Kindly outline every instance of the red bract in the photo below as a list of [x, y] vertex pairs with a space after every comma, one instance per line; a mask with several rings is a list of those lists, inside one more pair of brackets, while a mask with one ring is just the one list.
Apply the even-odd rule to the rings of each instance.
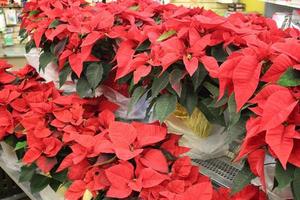
[[170, 135], [168, 140], [163, 143], [161, 147], [169, 152], [173, 155], [177, 157], [180, 155], [185, 153], [189, 151], [189, 148], [180, 146], [179, 147], [178, 142], [180, 138], [180, 136], [176, 135]]
[[275, 85], [268, 85], [262, 89], [250, 102], [258, 105], [250, 109], [257, 115], [256, 118], [250, 118], [247, 123], [247, 134], [241, 149], [238, 159], [248, 153], [248, 160], [251, 170], [255, 175], [260, 176], [262, 184], [265, 185], [264, 174], [264, 159], [265, 151], [259, 148], [268, 145], [272, 155], [279, 159], [280, 162], [285, 170], [288, 162], [296, 166], [300, 164], [296, 161], [297, 157], [293, 152], [297, 152], [299, 147], [295, 145], [298, 142], [300, 135], [296, 128], [298, 108], [298, 101], [291, 90], [287, 88]]
[[268, 97], [268, 98], [263, 109], [264, 110], [262, 114], [262, 130], [265, 130], [273, 128], [284, 122], [288, 117], [291, 113], [297, 104], [298, 102], [292, 95], [288, 89], [286, 89], [274, 93]]
[[7, 61], [3, 60], [0, 59], [0, 83], [3, 84], [10, 83], [16, 79], [16, 77], [12, 74], [6, 71], [8, 69], [12, 67], [12, 65], [8, 64]]
[[76, 180], [78, 181], [74, 181], [70, 187], [69, 186], [68, 190], [65, 194], [65, 198], [68, 200], [75, 200], [79, 199], [83, 196], [86, 189], [86, 184], [85, 182], [81, 180]]
[[281, 54], [274, 58], [273, 63], [266, 73], [264, 75], [262, 78], [262, 81], [276, 83], [279, 79], [282, 74], [288, 69], [288, 67], [294, 66], [296, 63], [295, 61], [288, 56], [284, 54]]
[[153, 169], [159, 172], [164, 173], [168, 173], [168, 166], [167, 161], [165, 157], [161, 151], [159, 150], [153, 149], [149, 149], [151, 150], [146, 151], [142, 157], [141, 155], [140, 161], [143, 165]]
[[300, 61], [299, 50], [300, 52], [300, 45], [299, 40], [289, 39], [291, 40], [287, 40], [284, 42], [280, 42], [273, 44], [272, 48], [280, 53], [287, 55], [299, 63]]
[[1, 107], [0, 110], [0, 137], [1, 141], [7, 134], [12, 134], [14, 131], [14, 124], [13, 119], [10, 112], [7, 111], [6, 108]]
[[214, 193], [213, 200], [245, 200], [266, 200], [267, 198], [266, 194], [258, 189], [258, 188], [252, 185], [248, 185], [241, 191], [235, 194], [234, 195], [230, 194], [230, 190], [222, 188], [221, 188], [216, 192]]
[[254, 175], [258, 176], [261, 178], [261, 182], [264, 189], [265, 191], [266, 189], [266, 185], [264, 173], [264, 166], [265, 156], [265, 152], [263, 149], [259, 149], [252, 152], [248, 155], [248, 160], [250, 167], [250, 168]]
[[62, 142], [57, 139], [53, 137], [50, 137], [42, 139], [36, 138], [28, 132], [27, 135], [28, 144], [29, 148], [27, 152], [26, 152], [24, 156], [23, 161], [25, 164], [30, 164], [36, 161], [38, 166], [42, 171], [46, 173], [50, 171], [54, 166], [57, 162], [55, 157], [60, 149], [62, 148]]

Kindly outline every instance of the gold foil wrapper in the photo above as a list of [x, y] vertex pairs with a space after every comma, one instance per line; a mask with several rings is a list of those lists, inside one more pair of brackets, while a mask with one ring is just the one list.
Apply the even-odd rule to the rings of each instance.
[[176, 109], [173, 114], [175, 117], [183, 121], [185, 125], [193, 131], [193, 133], [199, 137], [204, 138], [209, 136], [211, 131], [211, 125], [202, 112], [197, 108], [195, 108], [191, 116], [189, 114], [185, 108], [182, 105], [178, 104], [177, 103]]

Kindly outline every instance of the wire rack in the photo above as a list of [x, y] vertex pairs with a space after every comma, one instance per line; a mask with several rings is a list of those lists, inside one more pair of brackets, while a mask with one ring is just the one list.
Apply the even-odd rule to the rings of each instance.
[[228, 187], [228, 188], [232, 187], [234, 178], [235, 178], [238, 173], [242, 168], [242, 164], [238, 163], [233, 163], [230, 158], [226, 157], [222, 157], [220, 158], [208, 160], [193, 159], [193, 162], [199, 166], [200, 166], [200, 169], [201, 173], [211, 178], [211, 179], [214, 183], [215, 186], [221, 186]]

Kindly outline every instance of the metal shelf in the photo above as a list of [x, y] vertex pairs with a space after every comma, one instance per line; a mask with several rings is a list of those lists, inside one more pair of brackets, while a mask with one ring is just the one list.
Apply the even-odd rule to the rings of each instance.
[[283, 6], [293, 8], [300, 8], [300, 3], [286, 1], [280, 0], [264, 0], [262, 1], [266, 3], [273, 4]]

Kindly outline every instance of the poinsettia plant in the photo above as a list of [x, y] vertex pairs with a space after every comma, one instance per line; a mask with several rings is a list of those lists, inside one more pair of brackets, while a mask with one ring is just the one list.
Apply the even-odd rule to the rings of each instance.
[[[191, 114], [197, 105], [213, 123], [225, 124], [221, 107], [227, 103], [226, 98], [217, 107], [207, 105], [212, 101], [216, 102], [216, 92], [211, 93], [212, 85], [217, 86], [216, 82], [208, 76], [207, 69], [216, 68], [221, 63], [234, 51], [247, 44], [242, 38], [254, 25], [257, 30], [252, 32], [256, 34], [265, 29], [266, 19], [254, 16], [247, 17], [240, 15], [226, 19], [203, 9], [189, 9], [172, 5], [162, 5], [149, 1], [122, 1], [90, 6], [82, 1], [75, 1], [69, 2], [54, 0], [56, 1], [34, 1], [29, 3], [24, 10], [22, 27], [26, 30], [21, 33], [25, 36], [30, 35], [32, 39], [27, 43], [28, 49], [34, 46], [41, 48], [42, 52], [40, 59], [40, 70], [44, 69], [50, 61], [56, 62], [60, 73], [60, 83], [63, 85], [68, 75], [72, 74], [72, 78], [77, 80], [77, 91], [82, 96], [88, 96], [90, 91], [95, 91], [99, 84], [105, 84], [107, 78], [128, 85], [129, 94], [132, 98], [129, 109], [144, 95], [150, 100], [155, 118], [163, 121], [175, 108], [176, 102], [180, 102]], [[238, 20], [249, 21], [249, 26], [241, 30], [237, 24]], [[82, 13], [72, 17], [66, 17], [74, 13]]]
[[266, 199], [266, 195], [256, 187], [250, 185], [235, 195], [230, 194], [230, 190], [224, 188], [215, 191], [209, 178], [200, 174], [198, 167], [194, 166], [190, 158], [182, 155], [190, 149], [177, 145], [180, 136], [168, 133], [166, 126], [158, 123], [146, 124], [139, 122], [124, 122], [116, 120], [113, 112], [118, 107], [102, 97], [91, 99], [82, 99], [78, 96], [73, 94], [65, 95], [60, 91], [56, 89], [53, 83], [44, 83], [33, 68], [28, 66], [17, 72], [9, 72], [5, 70], [11, 66], [1, 60], [1, 68], [0, 77], [6, 77], [1, 83], [0, 99], [2, 113], [1, 117], [1, 140], [5, 140], [10, 144], [15, 146], [24, 165], [21, 169], [20, 181], [30, 181], [32, 192], [37, 192], [49, 185], [55, 190], [67, 187], [65, 198], [71, 200], [82, 199], [124, 198], [159, 199], [211, 199], [215, 200], [248, 198], [253, 199]]
[[252, 105], [248, 108], [255, 114], [246, 122], [247, 133], [241, 148], [238, 159], [248, 155], [248, 160], [251, 169], [254, 174], [261, 177], [261, 182], [265, 187], [265, 177], [263, 168], [265, 155], [268, 153], [277, 159], [275, 175], [275, 181], [279, 188], [283, 188], [291, 185], [295, 200], [299, 198], [299, 193], [297, 189], [299, 186], [299, 145], [300, 132], [299, 134], [299, 93], [299, 65], [300, 57], [298, 53], [293, 51], [300, 48], [299, 35], [293, 39], [283, 40], [270, 45], [269, 53], [268, 50], [266, 56], [272, 56], [271, 60], [263, 71], [261, 78], [257, 80], [255, 90], [259, 92], [247, 102]]
[[61, 86], [70, 74], [75, 81], [78, 93], [82, 96], [88, 96], [97, 89], [99, 85], [124, 85], [126, 96], [132, 97], [128, 107], [129, 109], [145, 96], [150, 103], [148, 111], [153, 112], [154, 118], [162, 121], [175, 110], [177, 101], [191, 114], [197, 106], [211, 123], [217, 123], [227, 127], [229, 141], [246, 133], [239, 155], [236, 160], [246, 157], [253, 175], [261, 177], [261, 182], [264, 187], [264, 162], [266, 153], [277, 159], [277, 174], [274, 181], [279, 183], [279, 187], [285, 187], [291, 182], [295, 198], [300, 198], [296, 189], [299, 185], [298, 104], [297, 92], [299, 85], [299, 42], [300, 32], [294, 29], [282, 30], [278, 29], [275, 22], [262, 16], [237, 14], [224, 18], [202, 8], [191, 9], [172, 5], [162, 5], [149, 1], [129, 0], [91, 6], [83, 1], [44, 0], [29, 2], [24, 10], [22, 27], [26, 30], [21, 33], [25, 36], [29, 35], [32, 39], [27, 45], [28, 50], [33, 47], [41, 48], [40, 69], [43, 70], [49, 62], [57, 62]]

